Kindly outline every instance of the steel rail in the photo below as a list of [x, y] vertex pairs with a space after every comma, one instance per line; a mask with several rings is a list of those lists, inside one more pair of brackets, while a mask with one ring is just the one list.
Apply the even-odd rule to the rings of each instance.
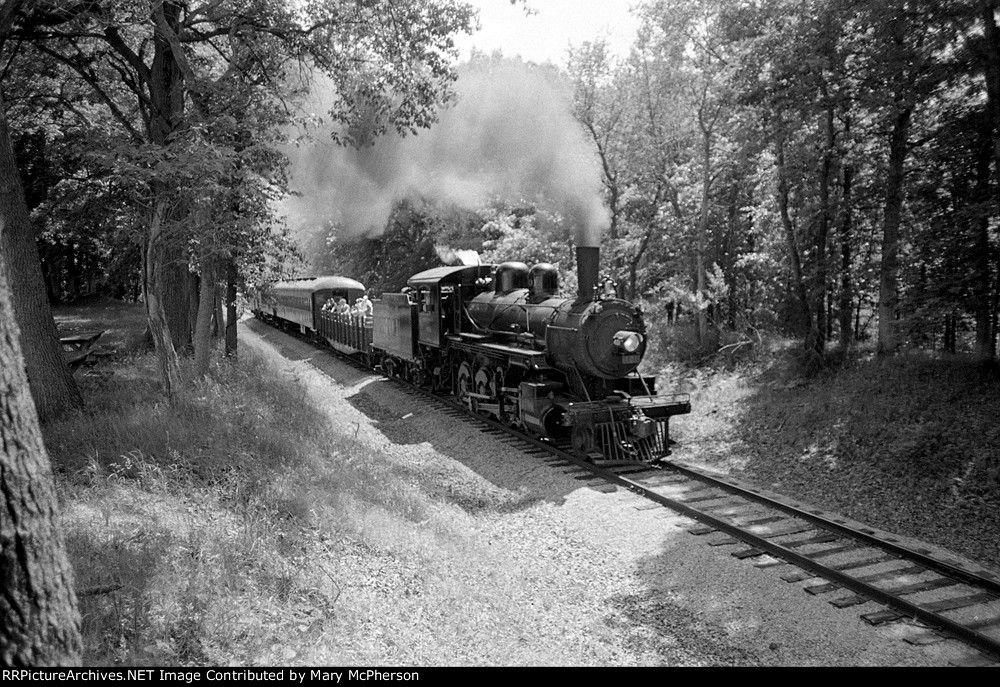
[[[527, 436], [487, 416], [470, 413], [465, 405], [451, 397], [445, 397], [400, 380], [396, 380], [421, 395], [435, 399], [445, 407], [463, 411], [467, 416], [528, 444], [545, 450], [556, 457], [652, 501], [729, 535], [753, 547], [858, 594], [948, 633], [1000, 659], [1000, 641], [920, 605], [819, 562], [810, 557], [683, 502], [660, 494], [637, 481], [584, 460], [550, 442]], [[997, 581], [973, 573], [914, 550], [883, 539], [752, 490], [675, 463], [668, 463], [657, 471], [674, 473], [803, 520], [819, 528], [883, 551], [905, 561], [912, 562], [952, 580], [995, 592], [1000, 591]]]
[[1000, 580], [982, 576], [917, 550], [881, 538], [877, 536], [836, 521], [813, 511], [804, 510], [773, 497], [766, 496], [752, 489], [740, 486], [690, 467], [673, 462], [667, 462], [665, 469], [705, 482], [739, 496], [759, 502], [787, 513], [793, 516], [813, 523], [827, 530], [833, 531], [921, 564], [925, 567], [941, 574], [971, 585], [975, 585], [1000, 595]]
[[[624, 477], [620, 477], [597, 467], [594, 472], [633, 491], [640, 491], [642, 496], [730, 535], [743, 542], [850, 590], [945, 631], [995, 656], [1000, 657], [1000, 642], [958, 622], [922, 607], [886, 590], [881, 589], [816, 561], [807, 556], [710, 514], [655, 492]], [[836, 525], [837, 532], [853, 539], [862, 539], [875, 548], [882, 548], [881, 541], [841, 525]], [[785, 511], [780, 502], [770, 501], [759, 495], [755, 495], [754, 500]], [[902, 553], [900, 559], [909, 560], [909, 549], [891, 546]]]

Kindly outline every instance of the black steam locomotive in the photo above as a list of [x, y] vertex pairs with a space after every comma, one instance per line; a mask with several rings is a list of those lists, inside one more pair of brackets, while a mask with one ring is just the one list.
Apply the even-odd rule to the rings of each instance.
[[459, 397], [471, 412], [489, 415], [530, 435], [557, 441], [569, 440], [576, 454], [593, 461], [656, 462], [670, 454], [669, 417], [691, 411], [688, 395], [657, 395], [654, 378], [636, 372], [646, 350], [646, 329], [640, 308], [618, 297], [608, 283], [598, 284], [598, 248], [577, 248], [579, 288], [577, 298], [558, 297], [558, 273], [553, 265], [510, 262], [499, 265], [443, 266], [411, 276], [404, 292], [386, 294], [372, 304], [371, 312], [325, 309], [327, 303], [353, 304], [364, 296], [363, 284], [340, 276], [279, 282], [252, 299], [252, 308], [258, 319], [297, 324], [303, 333], [312, 334], [342, 353], [358, 357], [389, 376]]

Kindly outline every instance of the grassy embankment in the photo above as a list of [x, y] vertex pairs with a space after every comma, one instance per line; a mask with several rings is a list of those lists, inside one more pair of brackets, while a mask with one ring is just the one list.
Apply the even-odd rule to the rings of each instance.
[[[390, 461], [335, 430], [294, 381], [282, 377], [244, 349], [237, 364], [222, 363], [177, 407], [168, 406], [159, 392], [154, 363], [150, 356], [121, 355], [78, 377], [89, 403], [85, 410], [44, 427], [63, 502], [69, 552], [76, 571], [88, 663], [216, 664], [220, 663], [433, 664], [464, 662], [511, 664], [547, 662], [520, 630], [545, 618], [526, 617], [534, 591], [519, 583], [525, 573], [471, 534], [477, 516], [393, 473]], [[883, 362], [864, 360], [809, 380], [796, 376], [781, 346], [725, 371], [675, 369], [668, 372], [693, 395], [694, 413], [675, 422], [683, 458], [746, 474], [774, 487], [851, 512], [858, 502], [884, 501], [888, 518], [896, 510], [902, 528], [913, 513], [924, 530], [934, 533], [934, 510], [960, 513], [969, 528], [982, 532], [984, 545], [996, 547], [1000, 485], [997, 414], [1000, 382], [963, 361], [910, 356]], [[72, 328], [105, 328], [93, 315], [119, 322], [126, 311], [141, 325], [141, 310], [61, 311], [59, 320]], [[961, 551], [981, 560], [999, 562], [980, 551]]]
[[881, 360], [863, 346], [847, 358], [833, 353], [824, 369], [806, 374], [809, 363], [800, 352], [801, 342], [765, 338], [714, 359], [715, 368], [687, 368], [665, 362], [677, 336], [677, 331], [660, 336], [654, 357], [665, 380], [692, 395], [693, 413], [676, 420], [676, 434], [683, 447], [676, 457], [747, 478], [767, 488], [823, 506], [884, 529], [935, 543], [1000, 571], [1000, 409], [1000, 371], [962, 356], [912, 352]]
[[[171, 408], [158, 390], [155, 361], [148, 355], [122, 355], [78, 376], [88, 407], [43, 428], [61, 496], [70, 558], [76, 570], [87, 664], [427, 665], [484, 663], [497, 665], [560, 663], [560, 647], [539, 647], [526, 639], [544, 630], [545, 612], [532, 595], [559, 596], [560, 576], [542, 565], [526, 566], [476, 535], [476, 517], [493, 517], [490, 503], [478, 503], [473, 514], [462, 509], [462, 492], [445, 501], [400, 473], [386, 456], [337, 430], [295, 381], [269, 369], [264, 360], [244, 348], [237, 363], [222, 362], [179, 404]], [[106, 327], [77, 309], [57, 313], [57, 319], [76, 330]], [[552, 589], [524, 583], [537, 574]]]

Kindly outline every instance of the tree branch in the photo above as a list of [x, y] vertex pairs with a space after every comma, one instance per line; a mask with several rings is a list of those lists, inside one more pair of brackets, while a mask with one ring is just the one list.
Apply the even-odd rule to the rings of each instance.
[[49, 48], [43, 44], [39, 43], [35, 47], [41, 52], [67, 65], [80, 75], [91, 87], [102, 101], [106, 104], [114, 117], [119, 121], [134, 140], [140, 143], [143, 139], [142, 135], [136, 130], [127, 117], [101, 86], [96, 76], [82, 65], [62, 54]]

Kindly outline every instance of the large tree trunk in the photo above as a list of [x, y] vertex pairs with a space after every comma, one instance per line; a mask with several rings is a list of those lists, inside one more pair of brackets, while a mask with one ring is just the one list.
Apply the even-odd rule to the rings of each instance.
[[909, 147], [907, 140], [913, 108], [905, 105], [895, 116], [890, 139], [889, 162], [886, 185], [880, 274], [878, 344], [877, 349], [879, 354], [891, 354], [898, 349], [900, 342], [897, 320], [898, 288], [898, 259], [904, 180], [904, 166]]
[[161, 245], [166, 201], [158, 198], [154, 203], [144, 261], [144, 278], [143, 283], [149, 329], [153, 339], [162, 379], [168, 399], [173, 401], [180, 390], [180, 375], [178, 358], [170, 334], [161, 296], [163, 286], [162, 281], [163, 266]]
[[197, 379], [208, 375], [212, 346], [211, 322], [216, 298], [216, 278], [214, 262], [207, 260], [202, 266], [199, 303], [194, 340], [194, 371]]
[[9, 267], [8, 282], [11, 291], [14, 311], [21, 334], [22, 348], [29, 384], [39, 417], [44, 420], [70, 408], [82, 406], [82, 399], [63, 357], [58, 335], [46, 294], [46, 287], [40, 264], [40, 259], [10, 141], [3, 100], [0, 96], [0, 219], [6, 227], [0, 236], [0, 252]]
[[196, 277], [190, 272], [186, 253], [171, 245], [164, 245], [160, 253], [162, 264], [162, 289], [161, 293], [163, 308], [168, 325], [168, 329], [175, 350], [188, 353], [192, 350], [196, 307], [192, 307], [192, 301], [197, 299]]
[[[180, 30], [181, 3], [176, 0], [165, 0], [156, 10], [157, 21], [162, 20], [166, 33], [158, 26], [153, 38], [153, 57], [149, 72], [149, 99], [152, 105], [147, 126], [147, 133], [151, 142], [168, 149], [173, 134], [183, 126], [185, 85], [183, 73], [173, 52], [174, 48], [166, 32], [176, 33]], [[156, 268], [157, 294], [159, 305], [165, 315], [174, 356], [179, 349], [190, 349], [195, 324], [192, 312], [192, 299], [198, 298], [193, 287], [186, 248], [167, 237], [164, 225], [168, 218], [159, 190], [155, 202], [161, 204]], [[170, 214], [169, 220], [177, 219], [183, 208]], [[168, 387], [173, 385], [164, 379]]]
[[[0, 632], [0, 665], [6, 667], [79, 665], [81, 651], [80, 620], [73, 588], [73, 574], [67, 559], [56, 510], [57, 502], [49, 460], [38, 426], [38, 418], [27, 387], [17, 327], [8, 293], [7, 272], [4, 257], [0, 254], [0, 502]], [[0, 236], [6, 233], [4, 221], [0, 217]]]
[[238, 341], [237, 334], [237, 310], [236, 306], [237, 292], [237, 269], [235, 260], [230, 258], [227, 267], [226, 314], [225, 356], [230, 357], [236, 357]]

